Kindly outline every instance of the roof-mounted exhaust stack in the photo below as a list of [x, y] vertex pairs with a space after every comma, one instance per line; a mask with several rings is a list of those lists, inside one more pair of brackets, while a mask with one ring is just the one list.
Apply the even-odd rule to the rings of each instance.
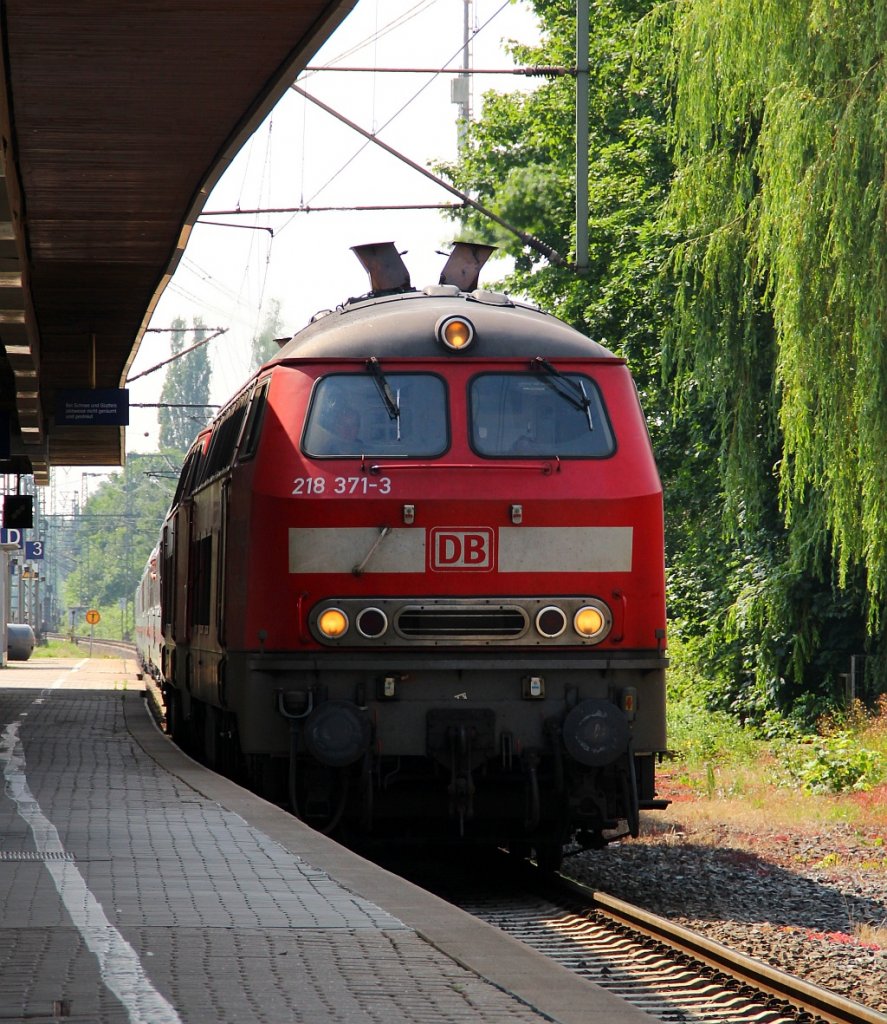
[[456, 241], [438, 282], [443, 285], [456, 285], [462, 292], [471, 292], [477, 288], [480, 272], [496, 247], [482, 244]]
[[411, 290], [410, 275], [393, 242], [360, 245], [351, 247], [353, 251], [369, 275], [370, 280], [371, 294], [384, 294]]
[[[369, 275], [371, 295], [383, 295], [413, 290], [408, 270], [393, 241], [352, 246], [353, 251]], [[464, 293], [477, 289], [480, 272], [497, 247], [489, 245], [460, 241], [456, 241], [440, 276], [440, 284], [454, 286]]]

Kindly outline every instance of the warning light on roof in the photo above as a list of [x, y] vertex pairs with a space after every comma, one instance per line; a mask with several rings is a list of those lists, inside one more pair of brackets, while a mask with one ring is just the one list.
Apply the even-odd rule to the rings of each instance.
[[462, 351], [466, 349], [472, 344], [475, 335], [474, 328], [470, 321], [462, 317], [452, 316], [442, 319], [437, 326], [437, 335], [440, 341], [449, 349], [455, 351]]

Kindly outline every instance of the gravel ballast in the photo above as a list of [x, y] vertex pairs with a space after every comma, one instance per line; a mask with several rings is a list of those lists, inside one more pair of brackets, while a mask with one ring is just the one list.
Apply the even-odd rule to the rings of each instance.
[[563, 872], [586, 885], [642, 907], [784, 971], [887, 1014], [887, 840], [883, 830], [836, 825], [807, 832], [749, 832], [732, 825], [703, 823], [691, 826], [671, 826], [607, 848], [566, 857]]

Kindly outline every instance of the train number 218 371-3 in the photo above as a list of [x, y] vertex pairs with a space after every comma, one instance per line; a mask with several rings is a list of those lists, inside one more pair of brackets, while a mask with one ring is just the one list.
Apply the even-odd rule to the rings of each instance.
[[339, 495], [365, 495], [374, 492], [384, 495], [391, 493], [391, 478], [383, 477], [372, 479], [366, 476], [352, 476], [346, 477], [340, 476], [330, 479], [320, 476], [315, 477], [295, 477], [292, 495], [299, 496], [318, 495], [328, 493]]

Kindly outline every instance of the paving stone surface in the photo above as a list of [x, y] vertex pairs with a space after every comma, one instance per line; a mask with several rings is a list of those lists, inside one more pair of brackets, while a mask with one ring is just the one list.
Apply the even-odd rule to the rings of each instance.
[[395, 917], [340, 885], [325, 873], [159, 767], [134, 740], [124, 724], [124, 703], [140, 697], [110, 689], [71, 689], [71, 676], [35, 687], [0, 689], [0, 768], [7, 784], [0, 800], [0, 1020], [42, 1021], [64, 1018], [96, 1024], [213, 1024], [243, 1021], [251, 1024], [408, 1022], [536, 1024], [546, 1018], [441, 953]]

